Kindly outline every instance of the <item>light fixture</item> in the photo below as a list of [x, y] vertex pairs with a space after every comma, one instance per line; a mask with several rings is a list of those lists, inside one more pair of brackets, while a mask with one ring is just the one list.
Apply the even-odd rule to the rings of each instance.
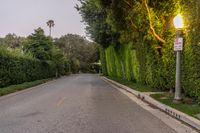
[[175, 28], [178, 29], [182, 29], [184, 26], [183, 18], [181, 14], [178, 14], [174, 19], [173, 21], [174, 23]]

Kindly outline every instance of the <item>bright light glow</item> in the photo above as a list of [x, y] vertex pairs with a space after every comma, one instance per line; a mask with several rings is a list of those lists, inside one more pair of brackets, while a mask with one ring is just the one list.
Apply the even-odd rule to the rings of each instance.
[[178, 14], [174, 19], [174, 25], [176, 29], [182, 29], [184, 27], [183, 18], [181, 14]]

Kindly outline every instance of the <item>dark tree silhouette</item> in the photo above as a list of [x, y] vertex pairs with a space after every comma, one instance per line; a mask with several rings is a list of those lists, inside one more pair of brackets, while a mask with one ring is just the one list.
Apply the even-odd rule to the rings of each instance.
[[50, 29], [49, 36], [51, 36], [51, 33], [52, 27], [56, 26], [55, 25], [54, 20], [49, 20], [47, 23], [47, 25], [49, 28]]

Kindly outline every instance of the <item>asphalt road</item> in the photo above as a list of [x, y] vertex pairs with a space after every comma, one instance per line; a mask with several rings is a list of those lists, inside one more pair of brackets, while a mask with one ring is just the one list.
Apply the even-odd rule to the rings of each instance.
[[62, 78], [34, 88], [13, 94], [6, 96], [0, 98], [0, 133], [174, 133], [176, 132], [150, 113], [139, 106], [119, 91], [106, 83], [97, 75], [82, 74], [80, 75], [74, 75]]

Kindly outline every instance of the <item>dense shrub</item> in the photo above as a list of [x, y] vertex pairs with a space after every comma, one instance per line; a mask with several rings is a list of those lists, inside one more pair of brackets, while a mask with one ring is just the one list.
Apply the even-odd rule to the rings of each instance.
[[[164, 54], [160, 57], [153, 49], [149, 48], [145, 48], [139, 47], [141, 48], [136, 50], [131, 48], [131, 44], [121, 45], [120, 50], [116, 50], [113, 46], [110, 46], [104, 50], [101, 50], [101, 56], [102, 64], [104, 70], [104, 74], [112, 77], [125, 78], [122, 76], [125, 75], [126, 80], [148, 85], [155, 88], [162, 90], [166, 90], [175, 89], [175, 53], [173, 52], [172, 45], [170, 49], [169, 47], [163, 48], [163, 52]], [[199, 63], [200, 65], [199, 55], [197, 51], [200, 49], [200, 46], [195, 44], [195, 43], [191, 45], [191, 41], [190, 40], [186, 43], [182, 58], [182, 87], [184, 91], [185, 95], [198, 98], [199, 100], [200, 96], [200, 69]], [[103, 52], [105, 52], [105, 56], [103, 56]]]
[[181, 86], [184, 91], [184, 94], [200, 100], [200, 32], [200, 1], [198, 0], [142, 0], [113, 0], [109, 1], [101, 0], [80, 0], [83, 6], [77, 7], [78, 10], [82, 16], [83, 20], [87, 25], [87, 30], [91, 35], [92, 39], [100, 44], [102, 48], [101, 53], [101, 57], [102, 67], [104, 74], [112, 77], [116, 77], [134, 81], [141, 84], [148, 85], [154, 88], [157, 88], [161, 90], [174, 90], [175, 86], [175, 53], [173, 49], [173, 41], [175, 37], [175, 29], [173, 25], [173, 19], [179, 12], [183, 15], [185, 26], [183, 30], [185, 43], [184, 49], [182, 52], [181, 78], [182, 84]]
[[41, 61], [30, 56], [22, 54], [23, 53], [18, 52], [10, 51], [4, 48], [0, 48], [0, 87], [3, 87], [14, 84], [17, 84], [30, 81], [47, 78], [54, 77], [55, 75], [55, 64], [50, 61]]

